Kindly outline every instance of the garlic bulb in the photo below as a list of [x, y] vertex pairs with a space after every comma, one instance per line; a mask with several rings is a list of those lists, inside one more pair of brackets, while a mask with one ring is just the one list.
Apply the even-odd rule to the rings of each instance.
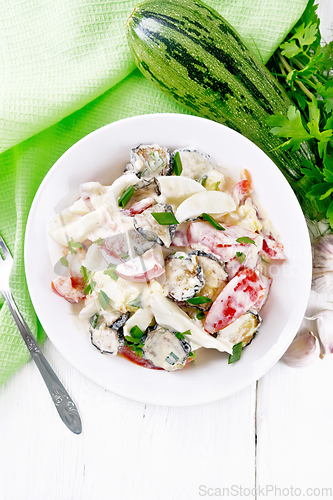
[[319, 340], [315, 337], [311, 331], [310, 331], [295, 338], [281, 359], [286, 365], [293, 367], [303, 367], [308, 365], [314, 361], [318, 356], [320, 351]]
[[312, 245], [313, 251], [313, 262], [312, 285], [312, 289], [317, 292], [322, 293], [333, 291], [333, 234], [327, 234], [316, 239]]
[[321, 350], [320, 358], [324, 358], [328, 354], [333, 353], [333, 310], [324, 310], [312, 317], [305, 319], [312, 320], [317, 320], [317, 327]]

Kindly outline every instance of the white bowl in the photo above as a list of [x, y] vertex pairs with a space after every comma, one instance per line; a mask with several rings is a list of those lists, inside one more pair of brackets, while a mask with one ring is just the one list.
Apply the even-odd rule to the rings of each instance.
[[[25, 238], [25, 266], [30, 295], [37, 314], [49, 338], [66, 359], [83, 374], [101, 386], [117, 394], [141, 402], [164, 405], [187, 405], [204, 403], [220, 399], [242, 389], [258, 379], [278, 361], [294, 337], [302, 320], [309, 296], [311, 279], [311, 249], [308, 232], [302, 211], [288, 183], [273, 162], [254, 144], [238, 133], [215, 122], [193, 116], [173, 114], [156, 114], [129, 118], [105, 126], [88, 135], [70, 148], [54, 165], [44, 179], [36, 195], [30, 211]], [[234, 172], [236, 177], [242, 168], [246, 168], [253, 174], [254, 194], [264, 208], [283, 242], [287, 259], [284, 265], [278, 267], [268, 300], [261, 312], [263, 323], [255, 339], [243, 352], [240, 362], [228, 365], [226, 355], [210, 349], [199, 349], [196, 361], [184, 370], [170, 373], [142, 368], [120, 356], [103, 355], [91, 345], [88, 332], [81, 326], [69, 303], [52, 292], [50, 284], [55, 277], [49, 253], [49, 238], [46, 232], [46, 226], [51, 217], [74, 202], [79, 196], [79, 187], [82, 182], [93, 181], [109, 184], [120, 175], [129, 159], [130, 149], [141, 143], [159, 143], [172, 149], [191, 145], [209, 154], [220, 164]]]

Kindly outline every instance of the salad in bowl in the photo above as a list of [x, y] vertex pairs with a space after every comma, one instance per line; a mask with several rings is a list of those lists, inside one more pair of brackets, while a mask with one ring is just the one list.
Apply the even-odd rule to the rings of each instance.
[[75, 314], [84, 322], [93, 347], [103, 354], [121, 355], [146, 368], [173, 371], [182, 369], [195, 360], [197, 350], [201, 348], [212, 349], [229, 354], [229, 364], [239, 360], [243, 349], [254, 339], [262, 323], [260, 312], [266, 302], [273, 280], [270, 274], [270, 265], [285, 262], [284, 248], [265, 213], [253, 195], [254, 188], [250, 172], [244, 168], [235, 180], [205, 152], [192, 147], [184, 147], [171, 151], [162, 144], [140, 144], [129, 151], [129, 163], [124, 166], [124, 173], [108, 186], [95, 182], [86, 182], [80, 185], [80, 198], [49, 221], [48, 233], [63, 249], [61, 257], [55, 268], [57, 274], [51, 282], [53, 291], [75, 307]]

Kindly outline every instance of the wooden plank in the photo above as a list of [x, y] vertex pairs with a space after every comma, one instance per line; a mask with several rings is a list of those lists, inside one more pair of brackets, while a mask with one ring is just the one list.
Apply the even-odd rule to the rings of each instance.
[[44, 350], [49, 360], [79, 407], [83, 423], [83, 432], [81, 436], [75, 436], [64, 426], [54, 409], [40, 376], [31, 362], [12, 378], [0, 392], [0, 473], [1, 497], [14, 500], [105, 499], [151, 499], [186, 500], [200, 497], [199, 492], [210, 492], [209, 488], [230, 488], [240, 482], [243, 487], [254, 488], [254, 464], [255, 450], [254, 433], [255, 385], [225, 400], [205, 405], [189, 407], [161, 407], [136, 403], [114, 395], [95, 385], [71, 367], [47, 340]]

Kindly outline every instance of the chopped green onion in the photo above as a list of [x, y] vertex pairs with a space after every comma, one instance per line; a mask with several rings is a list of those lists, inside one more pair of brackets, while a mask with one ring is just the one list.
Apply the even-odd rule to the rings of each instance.
[[148, 161], [148, 164], [151, 169], [153, 172], [157, 170], [159, 167], [163, 167], [165, 165], [165, 161], [164, 160], [161, 156], [158, 151], [156, 151], [150, 153], [150, 158], [151, 156], [152, 160]]
[[204, 296], [198, 296], [187, 300], [188, 303], [194, 305], [202, 304], [205, 303], [209, 303], [213, 301], [209, 298]]
[[230, 364], [239, 360], [241, 356], [242, 348], [242, 342], [238, 342], [240, 343], [234, 345], [233, 347], [233, 351], [231, 355], [229, 355], [228, 364]]
[[248, 244], [252, 244], [256, 246], [257, 246], [255, 242], [255, 241], [250, 238], [246, 236], [245, 237], [241, 237], [235, 240], [237, 241], [235, 242]]
[[97, 320], [98, 322], [99, 315], [96, 313], [95, 315], [89, 318], [89, 322], [92, 328], [95, 329], [97, 325]]
[[105, 310], [106, 310], [109, 304], [109, 298], [106, 293], [102, 290], [100, 290], [98, 297], [98, 299], [102, 308]]
[[205, 317], [205, 315], [203, 311], [197, 310], [196, 316], [198, 320], [204, 319]]
[[182, 332], [175, 332], [175, 336], [180, 340], [184, 340], [186, 334], [187, 335], [191, 335], [191, 331], [189, 330], [186, 331], [181, 333]]
[[220, 186], [221, 181], [217, 182], [216, 181], [215, 188], [216, 192], [219, 188], [219, 184]]
[[242, 264], [244, 261], [246, 257], [246, 255], [242, 252], [236, 252], [236, 257], [240, 264]]
[[122, 206], [122, 208], [126, 208], [125, 207], [132, 197], [134, 193], [134, 186], [132, 185], [130, 185], [124, 192], [120, 198], [119, 197], [118, 204], [120, 206]]
[[179, 359], [179, 357], [172, 352], [170, 352], [170, 354], [165, 359], [169, 364], [173, 366]]
[[127, 305], [132, 307], [139, 308], [143, 308], [141, 301], [142, 295], [142, 293], [140, 293], [137, 298], [132, 301], [128, 302]]
[[136, 347], [142, 347], [144, 344], [141, 343], [141, 338], [137, 338], [130, 336], [125, 336], [126, 341], [132, 344], [135, 344]]
[[208, 176], [206, 175], [204, 176], [200, 179], [197, 181], [197, 182], [203, 186], [205, 186], [205, 184], [207, 180]]
[[225, 230], [225, 228], [218, 223], [215, 219], [208, 214], [207, 213], [203, 213], [202, 216], [205, 220], [209, 222], [215, 229], [220, 230]]
[[151, 213], [151, 214], [160, 225], [164, 225], [179, 224], [179, 223], [175, 217], [171, 212], [155, 212]]
[[67, 267], [69, 266], [69, 262], [68, 261], [65, 257], [61, 257], [60, 259], [60, 263], [64, 266]]
[[133, 337], [137, 339], [141, 339], [144, 333], [137, 325], [136, 325], [131, 328], [130, 332], [132, 336]]
[[176, 152], [176, 153], [173, 159], [174, 171], [174, 172], [176, 176], [180, 176], [182, 172], [183, 168], [182, 167], [182, 163], [181, 158], [179, 152]]

